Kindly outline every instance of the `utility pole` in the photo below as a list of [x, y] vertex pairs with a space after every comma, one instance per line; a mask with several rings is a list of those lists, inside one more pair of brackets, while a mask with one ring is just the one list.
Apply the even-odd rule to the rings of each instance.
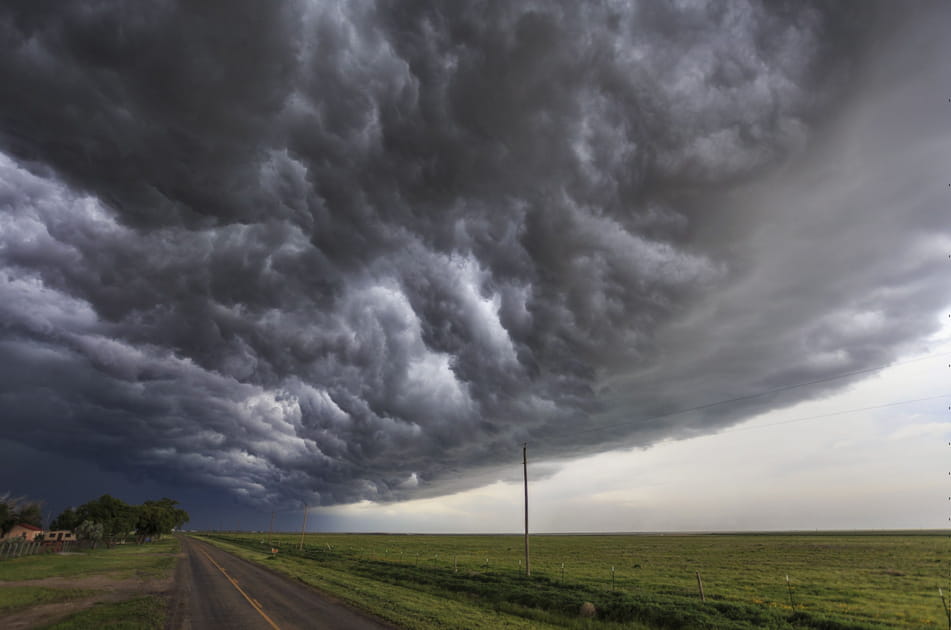
[[272, 512], [269, 526], [268, 539], [268, 544], [270, 547], [272, 536], [273, 528], [273, 524], [275, 516], [275, 512], [273, 510]]
[[299, 546], [299, 550], [303, 549], [304, 536], [305, 532], [307, 519], [307, 515], [309, 507], [305, 503], [305, 508], [304, 512], [303, 523], [301, 532], [301, 536]]
[[524, 515], [525, 533], [524, 537], [525, 557], [525, 564], [526, 576], [531, 576], [529, 549], [529, 531], [528, 508], [528, 490], [527, 467], [527, 442], [523, 444], [523, 466], [524, 488]]

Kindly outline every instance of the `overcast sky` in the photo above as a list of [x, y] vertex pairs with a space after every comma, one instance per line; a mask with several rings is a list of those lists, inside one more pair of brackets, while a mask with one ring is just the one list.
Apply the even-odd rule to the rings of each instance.
[[272, 510], [291, 528], [304, 504], [319, 506], [312, 527], [356, 531], [517, 531], [522, 443], [529, 446], [537, 528], [548, 531], [942, 527], [947, 515], [951, 277], [951, 77], [948, 3], [564, 2], [70, 2], [13, 0], [0, 7], [0, 490], [44, 500], [52, 513], [108, 492], [135, 503], [165, 495], [180, 499], [198, 527], [264, 527]]

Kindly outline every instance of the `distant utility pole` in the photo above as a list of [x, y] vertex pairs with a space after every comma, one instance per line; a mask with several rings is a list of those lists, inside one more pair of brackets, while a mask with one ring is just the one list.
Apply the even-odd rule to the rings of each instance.
[[268, 536], [268, 544], [270, 547], [272, 536], [274, 519], [275, 517], [275, 512], [272, 511], [269, 527]]
[[307, 517], [309, 506], [305, 505], [304, 515], [300, 541], [299, 546], [299, 550], [303, 550], [304, 535], [306, 527]]
[[523, 444], [523, 466], [524, 488], [524, 515], [525, 533], [524, 537], [525, 557], [525, 564], [526, 576], [531, 576], [529, 549], [529, 531], [528, 508], [528, 491], [527, 468], [527, 442]]

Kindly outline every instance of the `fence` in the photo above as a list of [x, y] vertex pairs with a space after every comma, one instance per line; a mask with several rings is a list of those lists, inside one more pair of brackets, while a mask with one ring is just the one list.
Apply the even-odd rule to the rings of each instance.
[[36, 541], [32, 542], [19, 539], [4, 541], [0, 541], [0, 561], [39, 554], [59, 552], [67, 552], [89, 547], [90, 545], [75, 541], [46, 541], [48, 542]]
[[21, 540], [13, 540], [0, 543], [0, 560], [27, 556], [45, 552], [41, 542], [29, 542]]

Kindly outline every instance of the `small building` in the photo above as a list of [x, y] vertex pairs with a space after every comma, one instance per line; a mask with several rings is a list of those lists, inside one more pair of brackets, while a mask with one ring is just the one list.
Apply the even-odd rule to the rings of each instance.
[[42, 545], [54, 552], [59, 552], [69, 548], [68, 543], [72, 543], [78, 541], [76, 536], [71, 530], [52, 530], [43, 532], [43, 540]]
[[20, 539], [28, 542], [32, 542], [39, 536], [45, 532], [39, 527], [24, 523], [15, 525], [1, 540], [10, 541]]
[[44, 543], [69, 542], [73, 542], [77, 540], [76, 536], [71, 530], [52, 530], [43, 532], [43, 539]]

